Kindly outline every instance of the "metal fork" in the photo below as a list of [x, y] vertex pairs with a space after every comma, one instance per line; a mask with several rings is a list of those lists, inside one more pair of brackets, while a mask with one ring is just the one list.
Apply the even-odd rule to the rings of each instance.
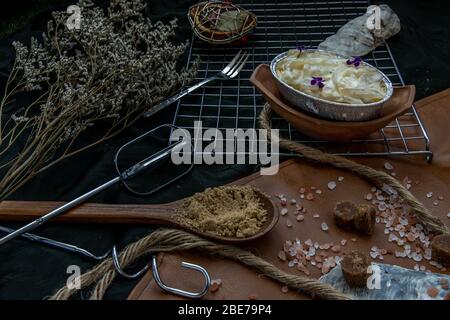
[[204, 85], [212, 81], [217, 80], [227, 80], [235, 78], [240, 72], [242, 70], [250, 55], [249, 53], [242, 53], [242, 50], [240, 50], [228, 65], [222, 70], [218, 73], [210, 77], [203, 80], [195, 85], [188, 88], [158, 104], [153, 107], [143, 115], [146, 117], [149, 117], [154, 114], [168, 106], [184, 96], [190, 93]]

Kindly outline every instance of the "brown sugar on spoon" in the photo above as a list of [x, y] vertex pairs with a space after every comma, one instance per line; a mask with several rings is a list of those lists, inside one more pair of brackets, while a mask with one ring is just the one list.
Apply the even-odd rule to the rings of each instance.
[[351, 251], [350, 253], [346, 254], [341, 263], [341, 267], [344, 277], [346, 281], [350, 287], [363, 287], [367, 285], [367, 280], [370, 275], [367, 270], [370, 265], [370, 261], [368, 256], [360, 252], [356, 251]]
[[178, 222], [186, 227], [224, 237], [245, 238], [256, 234], [261, 228], [267, 220], [267, 212], [264, 208], [257, 195], [254, 188], [247, 186], [238, 186], [234, 185], [213, 188], [209, 188], [202, 192], [196, 194], [184, 201], [180, 208], [177, 209], [177, 218]]

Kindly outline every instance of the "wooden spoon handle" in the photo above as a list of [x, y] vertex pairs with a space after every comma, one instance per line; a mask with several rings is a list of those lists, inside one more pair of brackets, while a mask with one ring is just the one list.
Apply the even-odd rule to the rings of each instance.
[[[86, 203], [78, 206], [55, 218], [54, 221], [67, 222], [96, 223], [129, 223], [152, 224], [175, 225], [173, 217], [175, 212], [174, 205], [169, 204], [161, 205], [130, 205]], [[29, 221], [37, 218], [64, 204], [63, 202], [35, 201], [2, 201], [0, 204], [0, 221]]]

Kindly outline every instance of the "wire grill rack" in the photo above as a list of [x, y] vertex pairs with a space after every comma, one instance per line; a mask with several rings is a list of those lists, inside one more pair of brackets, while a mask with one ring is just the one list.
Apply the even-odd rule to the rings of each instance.
[[[258, 116], [265, 102], [249, 81], [252, 72], [261, 63], [269, 63], [277, 54], [296, 47], [301, 44], [313, 49], [327, 37], [333, 34], [348, 21], [366, 12], [368, 1], [295, 1], [283, 0], [272, 2], [257, 0], [243, 0], [233, 2], [253, 12], [258, 16], [258, 24], [248, 42], [240, 45], [216, 46], [205, 43], [193, 36], [191, 45], [188, 66], [199, 56], [201, 60], [199, 71], [195, 81], [199, 81], [220, 71], [240, 49], [250, 52], [251, 57], [237, 79], [214, 82], [195, 91], [178, 102], [173, 125], [193, 131], [194, 121], [202, 121], [202, 129], [215, 128], [220, 130], [242, 128], [258, 128]], [[431, 162], [430, 142], [425, 129], [413, 105], [408, 112], [365, 140], [357, 140], [343, 144], [315, 140], [303, 135], [290, 126], [285, 120], [273, 115], [272, 126], [279, 129], [281, 135], [295, 141], [335, 154], [353, 156], [415, 155], [422, 154]], [[362, 58], [367, 62], [382, 70], [390, 79], [394, 85], [403, 85], [404, 83], [387, 43]]]

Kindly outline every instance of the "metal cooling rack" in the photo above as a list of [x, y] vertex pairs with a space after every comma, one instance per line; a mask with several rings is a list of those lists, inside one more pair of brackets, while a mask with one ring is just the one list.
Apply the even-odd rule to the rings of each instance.
[[[295, 1], [283, 0], [272, 2], [257, 0], [242, 0], [235, 3], [255, 13], [258, 18], [258, 24], [247, 44], [232, 46], [213, 46], [193, 37], [189, 57], [188, 65], [192, 64], [196, 57], [200, 57], [201, 63], [197, 77], [194, 81], [199, 81], [221, 70], [241, 48], [253, 54], [237, 79], [220, 82], [214, 82], [194, 92], [178, 102], [173, 124], [193, 131], [194, 121], [201, 120], [204, 129], [217, 128], [223, 131], [228, 128], [258, 128], [258, 116], [265, 101], [249, 81], [252, 71], [261, 63], [269, 63], [278, 54], [301, 44], [307, 47], [314, 48], [327, 37], [333, 34], [342, 26], [350, 20], [365, 13], [369, 3], [365, 0], [357, 1]], [[413, 105], [409, 112], [398, 118], [386, 127], [364, 140], [357, 140], [343, 144], [314, 140], [303, 135], [290, 126], [285, 120], [273, 115], [272, 124], [274, 128], [278, 128], [283, 136], [334, 154], [349, 156], [423, 155], [431, 162], [430, 142], [423, 124]], [[394, 85], [403, 85], [404, 83], [387, 43], [369, 54], [364, 60], [382, 70], [390, 79]]]

